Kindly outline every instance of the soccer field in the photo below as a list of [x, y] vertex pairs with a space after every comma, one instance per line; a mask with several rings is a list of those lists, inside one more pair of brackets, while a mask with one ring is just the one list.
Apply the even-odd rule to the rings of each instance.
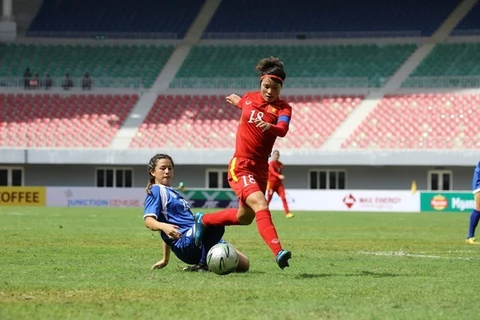
[[472, 319], [480, 317], [479, 294], [480, 247], [464, 244], [469, 219], [468, 214], [438, 213], [327, 213], [297, 212], [294, 219], [285, 219], [280, 211], [272, 214], [284, 247], [292, 250], [291, 266], [283, 271], [278, 268], [271, 253], [258, 234], [255, 225], [227, 228], [225, 238], [249, 256], [252, 266], [248, 273], [219, 276], [212, 273], [188, 273], [181, 270], [185, 265], [173, 256], [166, 269], [151, 271], [150, 266], [162, 257], [159, 236], [143, 227], [142, 209], [87, 208], [36, 208], [2, 207], [0, 211], [0, 319], [255, 319]]

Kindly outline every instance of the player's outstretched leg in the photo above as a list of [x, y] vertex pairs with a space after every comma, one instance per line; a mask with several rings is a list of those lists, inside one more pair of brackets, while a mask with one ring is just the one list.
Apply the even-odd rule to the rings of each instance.
[[287, 250], [283, 250], [283, 249], [277, 254], [276, 259], [276, 261], [278, 265], [282, 270], [286, 267], [290, 267], [289, 266], [288, 260], [291, 258], [291, 252]]
[[195, 233], [194, 238], [196, 246], [201, 247], [204, 234], [205, 230], [205, 226], [203, 222], [203, 217], [204, 213], [200, 212], [197, 212], [194, 217], [195, 223]]

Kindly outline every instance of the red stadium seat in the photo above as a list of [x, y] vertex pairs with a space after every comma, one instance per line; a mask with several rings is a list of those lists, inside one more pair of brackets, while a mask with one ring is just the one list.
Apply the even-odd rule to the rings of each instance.
[[137, 101], [138, 96], [132, 95], [115, 96], [111, 95], [73, 95], [66, 96], [53, 94], [49, 95], [32, 94], [0, 95], [0, 108], [5, 117], [0, 125], [0, 139], [2, 147], [37, 147], [80, 148], [103, 148], [108, 147], [112, 139]]
[[[241, 111], [229, 105], [225, 101], [224, 95], [202, 95], [194, 96], [190, 95], [180, 96], [162, 95], [158, 97], [131, 144], [131, 148], [147, 148], [164, 147], [187, 148], [232, 148], [235, 143], [235, 133]], [[283, 97], [293, 106], [293, 117], [289, 133], [286, 138], [277, 140], [277, 146], [285, 149], [292, 148], [319, 148], [333, 132], [346, 118], [362, 100], [362, 96], [334, 96], [289, 96]], [[157, 138], [158, 133], [167, 133], [162, 135], [162, 139]]]
[[472, 94], [429, 93], [427, 94], [395, 95], [388, 95], [383, 98], [372, 112], [346, 141], [341, 147], [349, 149], [355, 148], [360, 149], [367, 148], [390, 149], [453, 149], [478, 148], [479, 135], [476, 123], [480, 115], [480, 95]]

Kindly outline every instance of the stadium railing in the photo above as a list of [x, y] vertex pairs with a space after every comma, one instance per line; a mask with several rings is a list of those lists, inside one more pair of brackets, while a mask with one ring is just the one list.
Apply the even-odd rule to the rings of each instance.
[[[100, 87], [103, 88], [125, 88], [140, 89], [144, 88], [143, 82], [142, 78], [132, 77], [119, 78], [115, 77], [90, 77], [92, 88]], [[0, 77], [0, 87], [21, 88], [25, 88], [25, 79], [22, 77]], [[38, 79], [37, 86], [32, 78], [29, 81], [28, 89], [32, 90], [39, 89], [45, 89], [46, 83], [46, 78], [43, 77]], [[50, 78], [52, 82], [51, 88], [63, 88], [65, 78], [61, 77], [62, 78]], [[81, 77], [76, 77], [74, 78], [70, 78], [73, 82], [73, 88], [82, 88], [83, 78]]]
[[[428, 152], [447, 151], [476, 150], [480, 149], [480, 143], [477, 138], [473, 137], [438, 136], [434, 137], [411, 136], [395, 137], [382, 136], [362, 137], [357, 137], [355, 140], [342, 138], [333, 138], [329, 139], [324, 137], [312, 138], [312, 136], [300, 135], [296, 135], [295, 140], [306, 141], [301, 145], [286, 141], [278, 146], [283, 150], [324, 151], [324, 152], [347, 151], [365, 152], [370, 153], [385, 150], [416, 150]], [[138, 143], [132, 147], [130, 138], [117, 138], [117, 145], [113, 147], [84, 146], [80, 147], [65, 142], [65, 146], [59, 146], [55, 138], [39, 142], [37, 139], [33, 148], [28, 142], [35, 137], [36, 133], [18, 132], [13, 139], [9, 140], [8, 144], [0, 145], [0, 149], [8, 148], [17, 149], [82, 149], [86, 150], [90, 149], [147, 150], [151, 150], [151, 145], [139, 146]], [[212, 150], [228, 150], [231, 148], [217, 147], [212, 147], [211, 144], [214, 140], [204, 141], [204, 147], [195, 146], [186, 140], [183, 147], [173, 146], [168, 145], [156, 146], [164, 149], [173, 150], [205, 151]], [[320, 147], [314, 147], [311, 145], [319, 140], [319, 139], [324, 140]], [[62, 134], [57, 138], [62, 142]], [[234, 143], [234, 139], [228, 144]], [[200, 139], [193, 137], [196, 140]]]
[[480, 34], [480, 29], [461, 29], [457, 30], [452, 30], [452, 33], [451, 31], [450, 36], [479, 36]]
[[[449, 136], [443, 136], [427, 137], [418, 135], [414, 136], [385, 136], [355, 137], [354, 141], [351, 137], [342, 144], [342, 149], [353, 150], [371, 151], [378, 150], [413, 150], [438, 151], [438, 149], [451, 150], [459, 150], [480, 149], [480, 143], [476, 137], [470, 136], [456, 136], [453, 133]], [[327, 145], [325, 150], [332, 150]]]
[[421, 37], [422, 35], [421, 31], [417, 30], [407, 30], [403, 31], [349, 31], [327, 32], [207, 32], [203, 33], [202, 38], [211, 40], [220, 39], [226, 40], [233, 39], [325, 39], [348, 38], [398, 38], [417, 37]]
[[142, 39], [146, 40], [150, 39], [161, 40], [175, 40], [179, 38], [177, 33], [169, 32], [86, 32], [64, 31], [27, 31], [27, 37], [54, 38], [66, 38], [89, 39], [96, 39], [100, 40], [109, 39]]
[[443, 76], [439, 77], [411, 77], [406, 79], [402, 84], [402, 88], [476, 88], [480, 87], [480, 76]]
[[[250, 77], [226, 78], [211, 77], [207, 78], [197, 77], [195, 78], [174, 78], [170, 84], [170, 88], [193, 89], [248, 89], [257, 88], [259, 85], [259, 79]], [[317, 88], [369, 88], [370, 86], [369, 79], [365, 77], [351, 78], [329, 78], [307, 77], [290, 78], [290, 76], [284, 84], [284, 88], [296, 88], [300, 89]]]

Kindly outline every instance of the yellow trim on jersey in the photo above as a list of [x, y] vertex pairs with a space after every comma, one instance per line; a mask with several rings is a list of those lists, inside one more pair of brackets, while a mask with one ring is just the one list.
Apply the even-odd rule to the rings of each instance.
[[235, 170], [237, 158], [235, 157], [234, 157], [231, 162], [230, 168], [230, 172], [232, 179], [236, 182], [238, 182], [238, 179], [235, 173]]
[[266, 190], [269, 190], [270, 188], [270, 183], [268, 180]]

